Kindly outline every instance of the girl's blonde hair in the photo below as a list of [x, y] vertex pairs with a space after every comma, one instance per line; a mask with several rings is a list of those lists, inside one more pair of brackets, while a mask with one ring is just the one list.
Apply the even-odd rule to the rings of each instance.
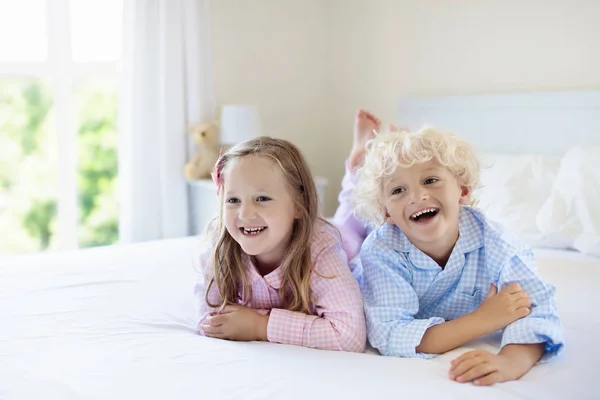
[[[446, 167], [454, 174], [460, 185], [470, 188], [471, 196], [475, 189], [480, 188], [480, 161], [473, 147], [466, 140], [453, 134], [440, 131], [430, 127], [426, 127], [417, 132], [400, 131], [396, 130], [381, 133], [367, 143], [367, 149], [363, 166], [356, 173], [357, 183], [354, 193], [355, 213], [374, 226], [381, 225], [385, 220], [385, 211], [380, 201], [382, 193], [383, 178], [392, 174], [399, 168], [408, 168], [412, 165], [427, 162], [432, 160]], [[472, 196], [469, 205], [476, 205], [476, 200]]]
[[[263, 136], [238, 144], [220, 156], [215, 169], [216, 182], [219, 186], [223, 181], [222, 172], [231, 161], [252, 155], [268, 158], [278, 165], [284, 176], [294, 202], [301, 214], [300, 218], [295, 219], [290, 243], [281, 264], [283, 278], [279, 294], [280, 298], [287, 309], [309, 313], [312, 296], [310, 285], [310, 279], [313, 266], [311, 258], [310, 244], [315, 224], [319, 218], [317, 189], [307, 163], [298, 148], [287, 140]], [[251, 285], [246, 274], [245, 264], [250, 260], [226, 229], [223, 217], [223, 206], [221, 210], [216, 224], [213, 253], [211, 257], [213, 273], [206, 291], [206, 300], [210, 307], [223, 307], [227, 305], [240, 303], [247, 305], [252, 296]], [[212, 284], [216, 285], [222, 300], [220, 304], [211, 304], [208, 297]], [[224, 201], [223, 194], [221, 189], [221, 205]]]

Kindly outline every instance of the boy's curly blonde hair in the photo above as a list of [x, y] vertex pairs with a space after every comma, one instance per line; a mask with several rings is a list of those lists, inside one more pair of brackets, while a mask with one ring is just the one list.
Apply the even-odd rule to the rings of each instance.
[[[395, 172], [397, 168], [408, 168], [413, 165], [433, 160], [446, 167], [453, 173], [460, 185], [470, 188], [471, 196], [474, 190], [480, 188], [480, 161], [473, 147], [466, 140], [451, 133], [443, 132], [431, 127], [425, 127], [419, 131], [413, 132], [394, 130], [379, 134], [368, 142], [363, 166], [358, 169], [356, 174], [357, 182], [353, 197], [355, 212], [363, 219], [373, 226], [381, 225], [385, 220], [385, 211], [382, 206], [381, 198], [383, 186], [383, 178]], [[472, 196], [469, 205], [475, 205], [476, 201]]]

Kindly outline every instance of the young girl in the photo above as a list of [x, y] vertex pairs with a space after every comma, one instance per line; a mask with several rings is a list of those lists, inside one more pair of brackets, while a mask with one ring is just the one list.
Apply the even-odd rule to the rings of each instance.
[[348, 267], [348, 262], [336, 229], [318, 217], [318, 200], [316, 188], [310, 171], [300, 151], [288, 141], [266, 137], [261, 137], [237, 145], [219, 158], [214, 175], [222, 205], [219, 219], [211, 230], [213, 250], [202, 259], [203, 278], [195, 288], [200, 300], [199, 334], [215, 338], [245, 341], [259, 340], [324, 349], [363, 352], [366, 344], [366, 332], [362, 299], [359, 288]]
[[503, 330], [500, 353], [494, 354], [481, 350], [467, 352], [453, 361], [449, 374], [451, 379], [483, 385], [520, 378], [541, 359], [546, 360], [563, 349], [563, 330], [555, 304], [555, 288], [541, 279], [537, 274], [532, 250], [490, 220], [478, 209], [470, 207], [473, 189], [479, 187], [479, 162], [471, 146], [459, 137], [431, 129], [424, 129], [415, 133], [391, 132], [378, 135], [368, 143], [364, 164], [357, 172], [356, 200], [358, 213], [378, 227], [365, 240], [360, 253], [363, 271], [363, 290], [369, 342], [384, 355], [428, 358], [455, 348], [483, 335]]

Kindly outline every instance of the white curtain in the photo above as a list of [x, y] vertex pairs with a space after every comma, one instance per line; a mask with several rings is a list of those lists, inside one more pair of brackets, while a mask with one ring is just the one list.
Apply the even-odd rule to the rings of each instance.
[[209, 0], [124, 0], [123, 63], [119, 115], [119, 179], [120, 213], [119, 230], [120, 242], [125, 243], [184, 236], [191, 233], [188, 189], [182, 170], [190, 152], [190, 144], [186, 129], [187, 125], [214, 117], [214, 90], [210, 58]]

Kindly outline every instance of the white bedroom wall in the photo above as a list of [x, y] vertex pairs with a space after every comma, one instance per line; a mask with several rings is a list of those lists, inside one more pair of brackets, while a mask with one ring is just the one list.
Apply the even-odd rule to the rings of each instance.
[[[330, 80], [328, 66], [330, 58], [329, 0], [215, 0], [211, 2], [212, 47], [217, 105], [235, 102], [260, 105], [265, 133], [291, 140], [301, 148], [315, 173], [334, 180], [340, 178], [327, 173], [328, 158], [331, 151], [327, 135], [329, 131]], [[338, 186], [334, 182], [335, 189], [331, 192], [334, 197]], [[333, 206], [330, 200], [328, 209]]]
[[395, 123], [395, 109], [400, 95], [437, 95], [590, 89], [600, 89], [600, 25], [597, 21], [600, 14], [600, 1], [587, 0], [331, 0], [334, 11], [331, 73], [332, 81], [332, 133], [344, 144], [332, 157], [337, 157], [337, 164], [341, 163], [351, 145], [348, 131], [355, 108], [366, 107], [379, 115], [386, 121]]
[[266, 131], [292, 140], [302, 148], [315, 172], [328, 178], [327, 214], [334, 212], [345, 159], [351, 144], [352, 119], [356, 108], [367, 107], [387, 121], [393, 121], [398, 97], [404, 94], [435, 95], [525, 91], [600, 89], [600, 25], [596, 23], [600, 10], [600, 0], [350, 0], [213, 0], [212, 5], [212, 41], [217, 103], [244, 102], [261, 105]]

